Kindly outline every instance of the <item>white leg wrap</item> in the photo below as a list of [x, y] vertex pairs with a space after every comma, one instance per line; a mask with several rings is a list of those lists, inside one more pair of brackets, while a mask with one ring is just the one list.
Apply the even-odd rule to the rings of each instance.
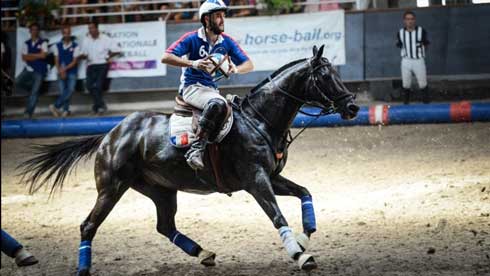
[[298, 253], [302, 253], [302, 251], [293, 235], [291, 228], [287, 227], [288, 226], [284, 226], [279, 229], [279, 233], [284, 246], [289, 256], [292, 258]]
[[303, 247], [305, 251], [308, 249], [309, 245], [309, 239], [307, 235], [302, 232], [296, 235], [296, 239], [300, 246]]
[[303, 266], [312, 256], [308, 254], [304, 253], [299, 257], [298, 262], [298, 264], [301, 270], [302, 268], [303, 270]]

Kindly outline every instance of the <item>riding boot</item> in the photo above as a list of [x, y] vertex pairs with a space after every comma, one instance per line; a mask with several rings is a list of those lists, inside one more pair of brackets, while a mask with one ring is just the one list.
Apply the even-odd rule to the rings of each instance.
[[[214, 127], [214, 122], [208, 120], [202, 117], [199, 122], [200, 129], [197, 135], [198, 139], [191, 144], [191, 146], [185, 155], [186, 160], [188, 164], [192, 169], [196, 170], [200, 170], [204, 169], [204, 164], [203, 160], [204, 154], [206, 147], [209, 142], [209, 136], [211, 131]], [[202, 122], [206, 121], [207, 126], [203, 127], [205, 124]]]
[[186, 161], [191, 168], [195, 170], [200, 170], [204, 169], [204, 165], [203, 158], [206, 146], [211, 140], [215, 139], [216, 133], [221, 128], [226, 117], [227, 109], [226, 102], [220, 99], [211, 99], [206, 106], [199, 121], [199, 128], [197, 134], [198, 139], [192, 143], [190, 148], [185, 155]]
[[423, 103], [426, 104], [430, 103], [431, 100], [430, 99], [429, 91], [427, 85], [425, 88], [421, 89], [423, 99]]
[[410, 89], [403, 89], [404, 103], [406, 105], [408, 105], [410, 101]]

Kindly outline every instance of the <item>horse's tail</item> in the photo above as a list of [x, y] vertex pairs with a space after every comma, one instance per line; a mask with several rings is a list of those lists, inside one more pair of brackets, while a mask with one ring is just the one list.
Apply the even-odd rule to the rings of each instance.
[[[35, 155], [34, 157], [20, 164], [17, 168], [22, 170], [20, 174], [22, 177], [21, 182], [26, 181], [26, 185], [29, 185], [29, 193], [33, 194], [43, 186], [54, 176], [56, 176], [51, 188], [50, 195], [58, 188], [61, 190], [65, 178], [72, 170], [76, 163], [82, 159], [82, 157], [88, 158], [94, 154], [105, 135], [99, 135], [66, 141], [58, 144], [40, 145], [34, 145]], [[42, 178], [43, 174], [46, 177]]]

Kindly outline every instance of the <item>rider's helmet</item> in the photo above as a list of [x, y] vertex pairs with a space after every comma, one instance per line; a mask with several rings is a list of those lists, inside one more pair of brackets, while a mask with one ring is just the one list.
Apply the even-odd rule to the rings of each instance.
[[225, 3], [221, 0], [207, 0], [200, 6], [199, 11], [199, 18], [202, 24], [204, 25], [204, 16], [207, 15], [211, 14], [218, 11], [223, 11], [227, 12], [229, 10], [228, 9]]

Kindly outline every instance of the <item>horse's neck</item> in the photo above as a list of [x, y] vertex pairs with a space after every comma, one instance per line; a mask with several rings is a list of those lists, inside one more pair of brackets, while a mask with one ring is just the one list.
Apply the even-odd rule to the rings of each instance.
[[[277, 87], [273, 87], [271, 90], [266, 88], [271, 85], [269, 83], [267, 87], [263, 87], [263, 92], [258, 94], [250, 100], [253, 107], [261, 114], [255, 119], [262, 121], [270, 136], [274, 140], [284, 137], [289, 130], [294, 119], [301, 105], [301, 104], [289, 97], [277, 91]], [[264, 119], [260, 115], [261, 115], [268, 121], [264, 123]]]

